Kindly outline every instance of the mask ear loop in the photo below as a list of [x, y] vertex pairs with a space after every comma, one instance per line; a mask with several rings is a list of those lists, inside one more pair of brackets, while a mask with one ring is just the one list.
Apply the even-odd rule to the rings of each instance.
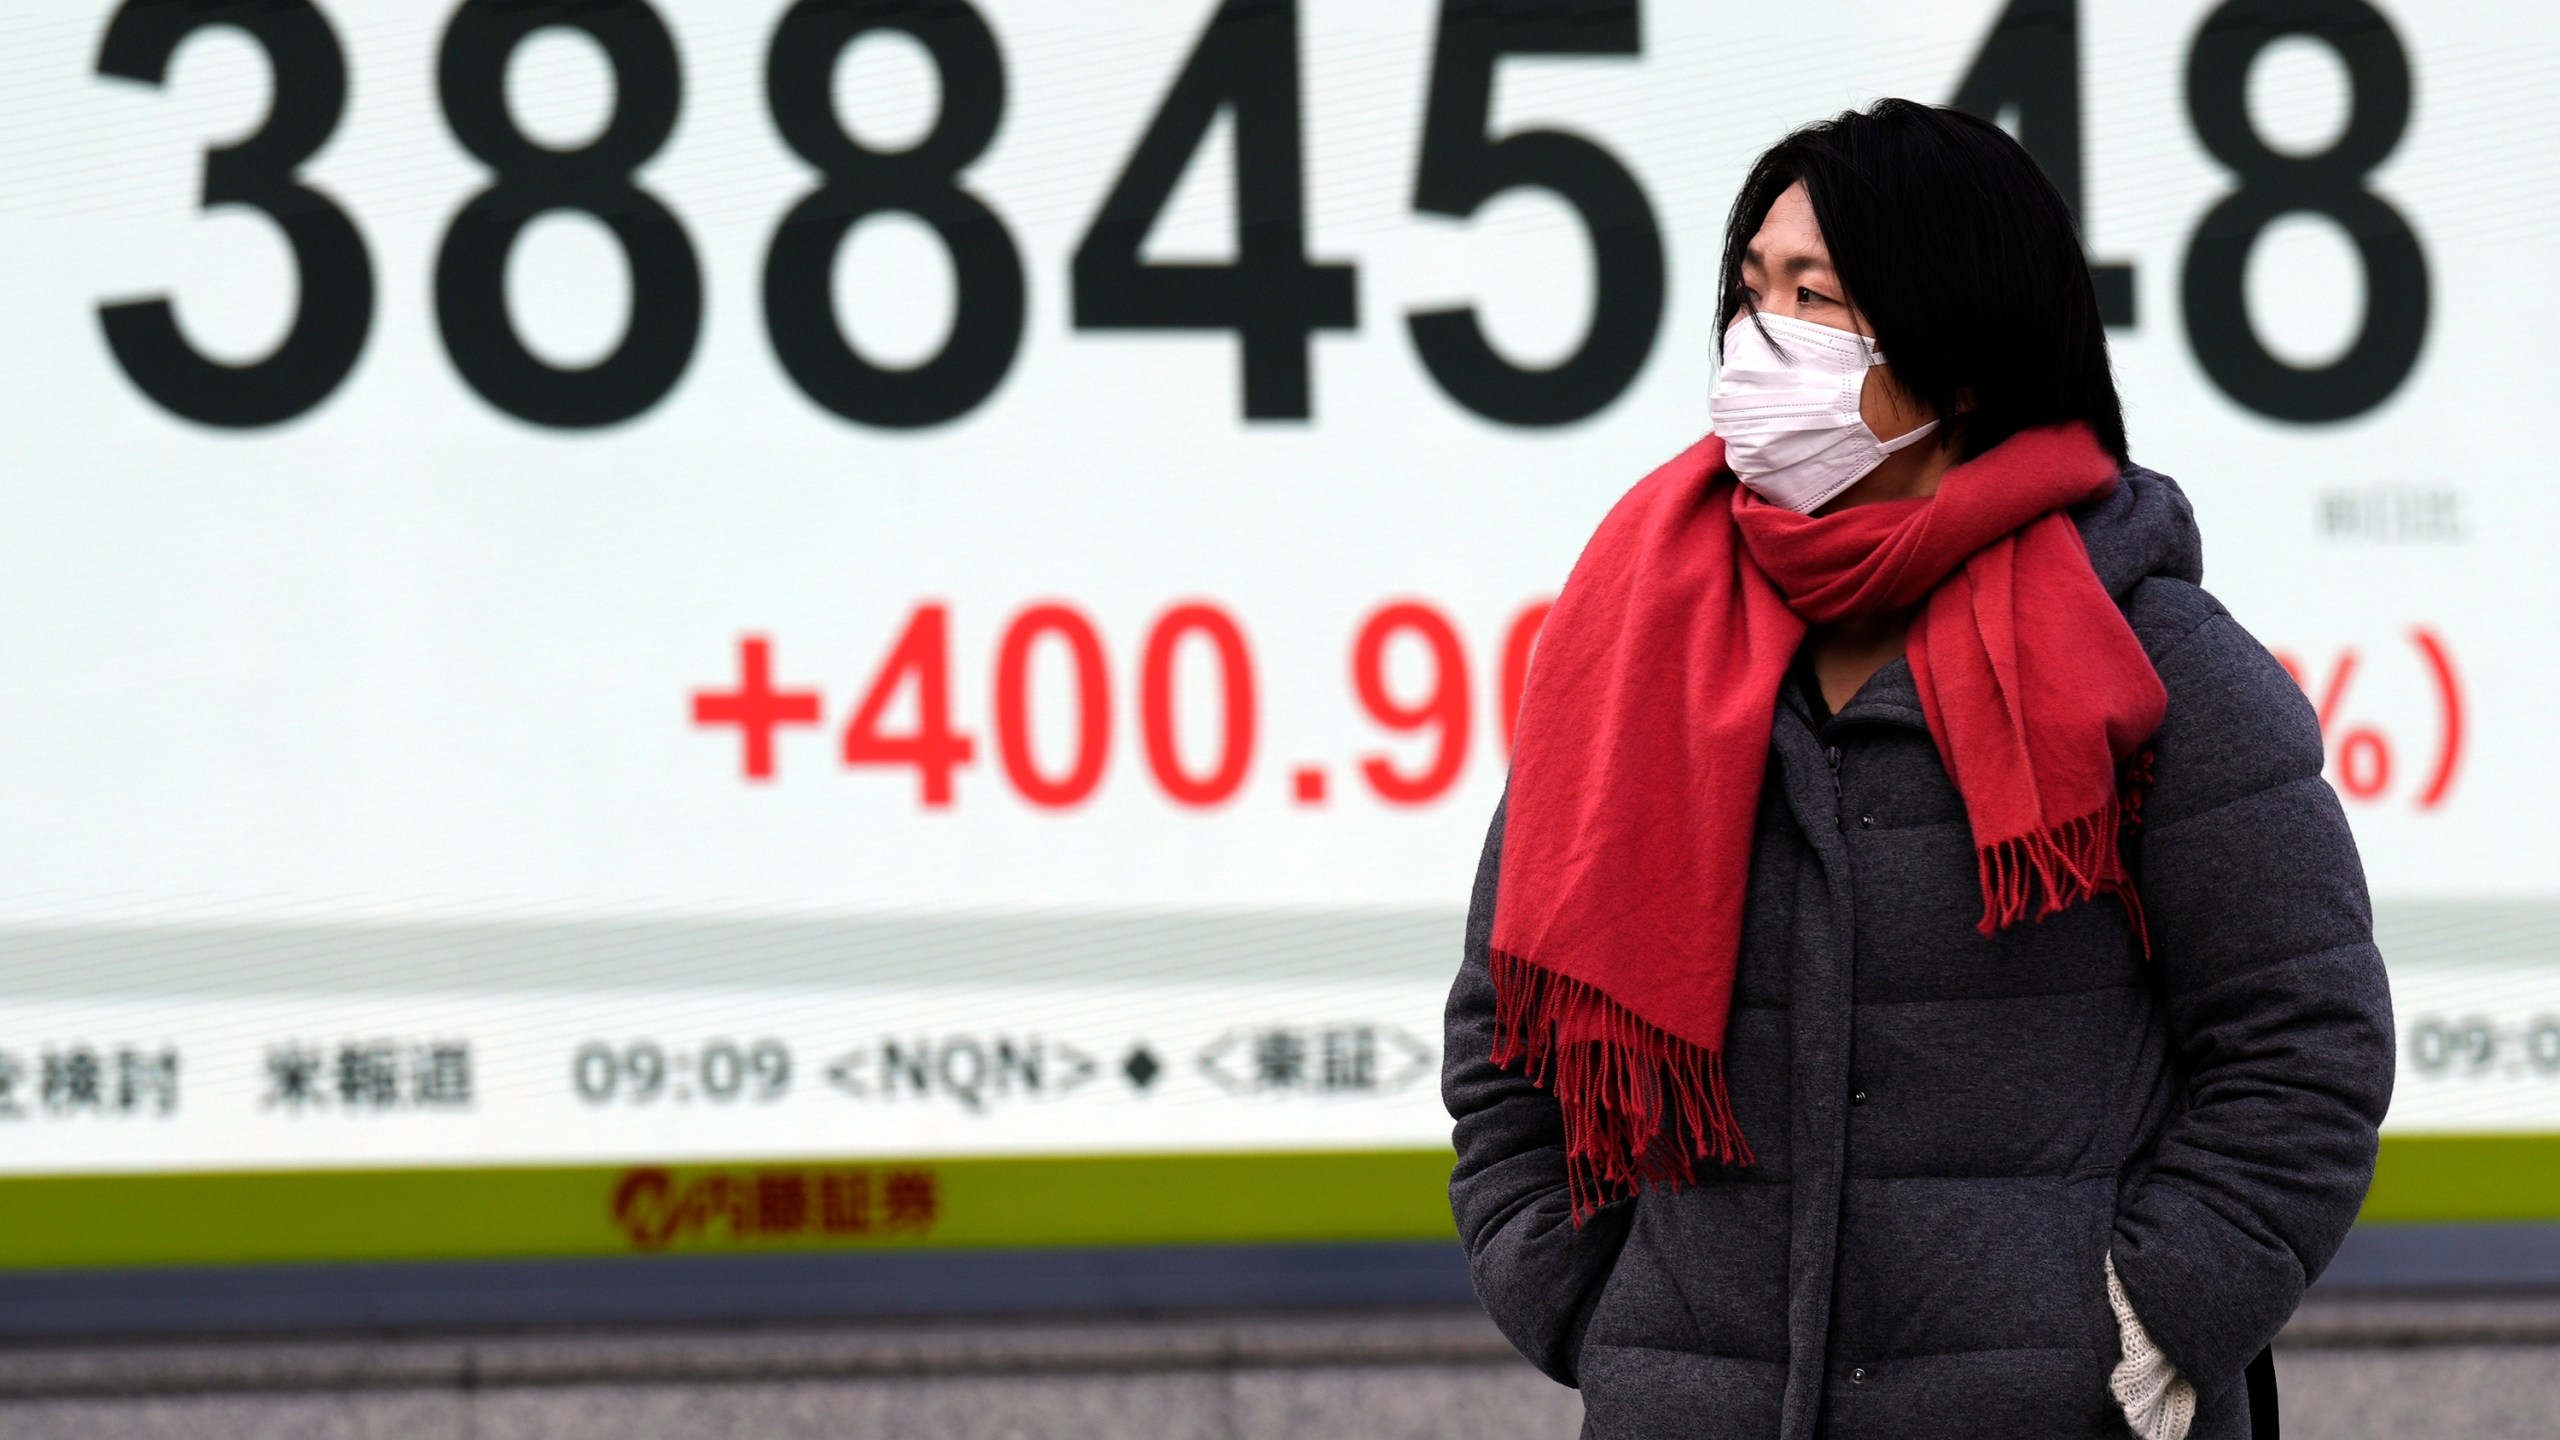
[[1939, 429], [1941, 421], [1934, 418], [1916, 428], [1890, 440], [1879, 439], [1878, 443], [1882, 453], [1888, 456], [1915, 444]]
[[[1798, 513], [1810, 515], [1874, 471], [1884, 458], [1917, 442], [1937, 429], [1940, 421], [1932, 419], [1919, 427], [1889, 441], [1875, 440], [1878, 450], [1876, 462], [1839, 482], [1835, 487], [1811, 499]], [[1873, 431], [1860, 419], [1859, 426], [1873, 439]], [[1748, 490], [1747, 484], [1740, 488]]]
[[[1941, 424], [1939, 419], [1933, 418], [1916, 428], [1889, 440], [1877, 436], [1877, 442], [1883, 454], [1889, 456], [1914, 444], [1938, 430]], [[1885, 363], [1883, 354], [1870, 337], [1860, 336], [1862, 342], [1867, 346], [1869, 354], [1867, 365], [1870, 370]], [[1869, 434], [1874, 435], [1870, 427]]]

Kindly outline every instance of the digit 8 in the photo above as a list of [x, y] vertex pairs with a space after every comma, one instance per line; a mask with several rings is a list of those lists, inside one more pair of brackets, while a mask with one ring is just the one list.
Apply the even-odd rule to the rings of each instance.
[[[618, 423], [648, 410], [671, 389], [688, 364], [699, 332], [702, 302], [698, 263], [682, 224], [662, 202], [633, 184], [633, 172], [663, 146], [677, 118], [682, 79], [672, 38], [646, 0], [468, 0], [450, 21], [439, 56], [439, 91], [447, 121], [459, 143], [494, 172], [495, 180], [455, 215], [439, 253], [434, 281], [438, 323], [448, 354], [468, 384], [498, 409], [535, 424], [579, 429]], [[589, 214], [608, 225], [624, 250], [632, 281], [628, 327], [613, 352], [593, 366], [556, 368], [528, 351], [507, 313], [504, 269], [526, 223], [557, 209]], [[518, 129], [505, 104], [505, 69], [516, 47], [537, 30], [556, 26], [581, 30], [602, 46], [614, 70], [614, 109], [601, 135], [584, 147], [563, 152], [538, 145]]]
[[[2347, 419], [2377, 407], [2403, 382], [2415, 364], [2429, 318], [2429, 278], [2422, 250], [2405, 217], [2366, 187], [2366, 177], [2400, 142], [2410, 115], [2411, 85], [2407, 55], [2386, 19], [2364, 0], [2228, 0], [2200, 27], [2187, 67], [2189, 113], [2200, 141], [2239, 178], [2239, 186], [2207, 212], [2190, 242], [2181, 285], [2184, 317], [2198, 362], [2231, 399], [2270, 418], [2307, 424]], [[2290, 212], [2325, 216], [2351, 236], [2361, 258], [2366, 300], [2364, 325], [2344, 356], [2308, 371], [2280, 361], [2259, 340], [2246, 306], [2244, 278], [2248, 257], [2268, 224]], [[2317, 39], [2338, 54], [2350, 77], [2349, 119], [2335, 144], [2316, 156], [2292, 156], [2273, 151], [2252, 127], [2247, 109], [2247, 76], [2256, 57], [2272, 42], [2293, 34]]]
[[[1024, 325], [1025, 291], [1019, 254], [1003, 223], [984, 202], [958, 186], [959, 172], [985, 152], [999, 127], [1005, 103], [1005, 76], [995, 39], [981, 16], [963, 0], [800, 0], [777, 26], [767, 60], [768, 100], [776, 126], [791, 149], [823, 176], [823, 183], [795, 206], [778, 227], [768, 251], [764, 279], [765, 319], [774, 352], [796, 385], [812, 400], [848, 420], [881, 427], [914, 428], [951, 421], [981, 404], [1011, 368]], [[885, 369], [858, 353], [837, 325], [832, 299], [834, 259], [855, 222], [882, 211], [912, 214], [932, 227], [948, 250], [958, 286], [950, 332], [939, 354], [913, 369]], [[936, 64], [942, 99], [932, 132], [911, 148], [890, 154], [869, 149], [849, 136], [833, 110], [832, 72], [843, 51], [864, 34], [882, 29], [901, 31], [925, 46]]]

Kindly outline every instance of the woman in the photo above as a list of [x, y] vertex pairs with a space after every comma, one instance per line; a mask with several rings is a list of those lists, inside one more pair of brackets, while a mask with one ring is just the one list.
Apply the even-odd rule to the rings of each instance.
[[1710, 406], [1715, 433], [1634, 488], [1595, 533], [1543, 630], [1448, 1012], [1444, 1090], [1459, 1150], [1451, 1197], [1482, 1301], [1520, 1350], [1584, 1397], [1591, 1435], [2226, 1438], [2251, 1434], [2248, 1370], [2340, 1244], [2367, 1189], [2394, 1066], [2389, 1001], [2356, 852], [2323, 767], [2315, 717], [2284, 671], [2203, 589], [2191, 507], [2171, 480], [2130, 463], [2095, 299], [2069, 211], [2023, 150], [1993, 125], [1949, 111], [1889, 100], [1793, 134], [1758, 161], [1735, 204], [1726, 241], [1724, 367]]

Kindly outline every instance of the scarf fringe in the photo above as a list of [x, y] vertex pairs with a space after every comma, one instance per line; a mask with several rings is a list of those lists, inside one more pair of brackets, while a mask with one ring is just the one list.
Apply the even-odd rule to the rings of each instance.
[[1986, 937], [2030, 918], [2038, 921], [2072, 906], [2107, 894], [2118, 897], [2145, 957], [2150, 951], [2146, 920], [2136, 890], [2123, 859], [2123, 840], [2141, 827], [2143, 806], [2155, 762], [2147, 746], [2124, 764], [2117, 794], [2097, 810], [2069, 822], [1978, 848], [1978, 867], [1986, 910], [1977, 928]]
[[1563, 1111], [1572, 1215], [1577, 1227], [1605, 1204], [1633, 1197], [1644, 1188], [1669, 1189], [1694, 1185], [1699, 1158], [1729, 1165], [1751, 1165], [1754, 1158], [1731, 1109], [1720, 1051], [1676, 1037], [1644, 1020], [1595, 987], [1541, 966], [1522, 956], [1495, 949], [1489, 961], [1497, 999], [1491, 1060], [1553, 1093]]

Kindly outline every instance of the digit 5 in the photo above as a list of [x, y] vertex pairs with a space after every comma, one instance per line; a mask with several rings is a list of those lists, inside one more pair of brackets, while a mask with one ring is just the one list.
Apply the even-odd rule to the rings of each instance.
[[1494, 140], [1487, 135], [1495, 67], [1504, 55], [1640, 54], [1638, 0], [1443, 0], [1413, 204], [1416, 211], [1465, 219], [1497, 195], [1525, 186], [1550, 190], [1580, 212], [1593, 244], [1594, 310], [1581, 347], [1561, 364], [1541, 371], [1517, 367], [1492, 350], [1471, 307], [1413, 312], [1407, 322], [1417, 351], [1436, 382], [1452, 399], [1491, 420], [1523, 426], [1554, 426], [1584, 419], [1621, 395], [1648, 357], [1658, 331], [1665, 290], [1664, 261], [1658, 225], [1640, 185], [1614, 156], [1589, 139], [1552, 130], [1523, 131]]

